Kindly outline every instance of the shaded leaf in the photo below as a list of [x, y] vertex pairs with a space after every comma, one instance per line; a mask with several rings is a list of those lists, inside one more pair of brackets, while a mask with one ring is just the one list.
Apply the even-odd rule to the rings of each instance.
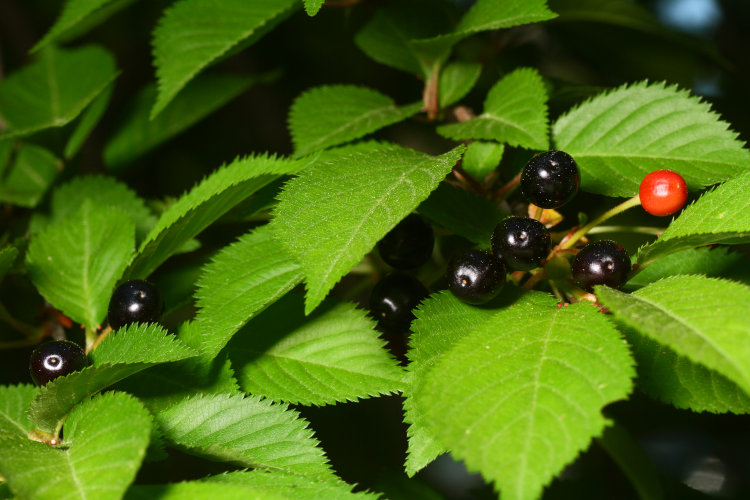
[[83, 145], [106, 111], [111, 99], [114, 85], [110, 84], [102, 92], [86, 109], [81, 115], [65, 146], [63, 155], [67, 159], [74, 157]]
[[0, 201], [6, 202], [20, 206], [33, 208], [37, 205], [57, 176], [62, 167], [62, 162], [46, 149], [32, 144], [21, 144], [16, 153], [15, 160], [9, 167], [0, 184]]
[[1, 249], [0, 252], [0, 280], [7, 273], [12, 269], [14, 263], [18, 256], [18, 249], [12, 246], [8, 246]]
[[52, 27], [38, 43], [31, 49], [32, 53], [48, 45], [52, 42], [65, 40], [74, 34], [81, 34], [117, 11], [132, 2], [134, 0], [68, 0], [61, 13]]
[[11, 435], [15, 435], [25, 437], [34, 428], [27, 415], [27, 411], [31, 402], [39, 391], [39, 388], [28, 384], [22, 384], [11, 386], [0, 386], [0, 437]]
[[659, 259], [628, 280], [622, 288], [626, 291], [631, 291], [642, 287], [648, 284], [670, 276], [681, 274], [701, 274], [712, 277], [734, 277], [737, 267], [741, 267], [742, 262], [746, 260], [746, 256], [739, 252], [734, 252], [728, 247], [702, 247], [682, 250], [671, 254]]
[[480, 181], [497, 168], [503, 156], [505, 148], [503, 144], [479, 141], [472, 141], [468, 146], [462, 161], [462, 168], [476, 179]]
[[661, 500], [665, 498], [663, 489], [660, 483], [659, 473], [654, 464], [636, 439], [622, 425], [615, 425], [605, 429], [603, 434], [598, 442], [626, 476], [637, 493], [640, 500]]
[[465, 96], [472, 89], [479, 77], [482, 69], [481, 64], [469, 62], [454, 62], [447, 65], [440, 73], [438, 98], [440, 107], [444, 108], [453, 104]]

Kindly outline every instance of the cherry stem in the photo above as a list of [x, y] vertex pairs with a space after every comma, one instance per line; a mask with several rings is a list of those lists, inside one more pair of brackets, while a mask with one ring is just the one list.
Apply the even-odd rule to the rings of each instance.
[[518, 173], [515, 177], [502, 187], [494, 194], [493, 199], [494, 200], [498, 199], [503, 198], [512, 192], [520, 183], [521, 173]]
[[486, 192], [479, 182], [475, 179], [459, 165], [455, 165], [453, 169], [453, 174], [460, 182], [465, 184], [469, 186], [473, 190], [479, 194], [485, 197]]
[[612, 226], [598, 226], [589, 230], [589, 234], [614, 233], [635, 233], [642, 234], [659, 235], [667, 229], [663, 227], [639, 226], [628, 226], [614, 225]]
[[437, 61], [431, 69], [430, 74], [425, 84], [423, 92], [423, 109], [426, 111], [428, 120], [432, 121], [436, 119], [439, 111], [439, 104], [438, 95], [439, 91], [438, 86], [441, 64]]
[[560, 290], [555, 283], [554, 280], [549, 280], [549, 284], [552, 291], [556, 298], [561, 302], [565, 302], [565, 299]]
[[[87, 354], [96, 349], [101, 342], [113, 331], [111, 327], [108, 327], [102, 331], [102, 333], [94, 337], [93, 342], [89, 343], [90, 338], [89, 335], [89, 330], [86, 331], [86, 345], [87, 343], [86, 354]], [[96, 334], [95, 330], [93, 333]]]
[[559, 249], [567, 249], [573, 247], [577, 241], [588, 233], [592, 229], [608, 219], [625, 211], [635, 206], [640, 205], [640, 199], [638, 195], [631, 198], [605, 212], [579, 229], [566, 240], [562, 242], [558, 246]]
[[523, 284], [522, 288], [527, 290], [531, 289], [545, 277], [546, 277], [546, 273], [543, 269], [534, 274]]

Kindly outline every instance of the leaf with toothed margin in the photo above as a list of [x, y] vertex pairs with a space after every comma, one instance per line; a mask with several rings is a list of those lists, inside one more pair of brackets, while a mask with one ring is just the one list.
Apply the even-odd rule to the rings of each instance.
[[312, 17], [316, 15], [325, 2], [325, 0], [304, 0], [305, 10], [307, 14]]
[[0, 386], [0, 436], [13, 434], [25, 437], [34, 428], [29, 418], [27, 412], [29, 405], [39, 392], [39, 388], [28, 384], [21, 384], [12, 386]]
[[355, 493], [351, 491], [353, 486], [342, 481], [337, 478], [327, 477], [313, 477], [279, 471], [252, 470], [250, 471], [234, 471], [207, 477], [203, 481], [214, 484], [235, 484], [248, 486], [257, 491], [268, 491], [269, 493], [280, 494], [285, 498], [293, 498], [297, 500], [331, 500], [376, 499], [381, 497], [377, 494], [361, 491]]

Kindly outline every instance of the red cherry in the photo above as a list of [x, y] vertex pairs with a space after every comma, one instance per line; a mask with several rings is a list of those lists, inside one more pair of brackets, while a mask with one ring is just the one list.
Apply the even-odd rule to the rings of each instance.
[[673, 214], [683, 208], [687, 199], [687, 186], [683, 177], [678, 173], [668, 170], [658, 170], [652, 172], [645, 176], [640, 185], [639, 192], [640, 201], [645, 211], [653, 215], [660, 216], [664, 216]]

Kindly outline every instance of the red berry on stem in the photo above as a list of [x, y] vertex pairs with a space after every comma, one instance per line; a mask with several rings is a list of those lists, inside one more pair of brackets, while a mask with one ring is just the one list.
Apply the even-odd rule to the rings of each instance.
[[683, 208], [687, 199], [687, 186], [683, 177], [678, 173], [668, 170], [657, 170], [646, 175], [640, 184], [639, 193], [640, 200], [644, 210], [653, 215], [660, 216], [664, 216], [673, 214]]

